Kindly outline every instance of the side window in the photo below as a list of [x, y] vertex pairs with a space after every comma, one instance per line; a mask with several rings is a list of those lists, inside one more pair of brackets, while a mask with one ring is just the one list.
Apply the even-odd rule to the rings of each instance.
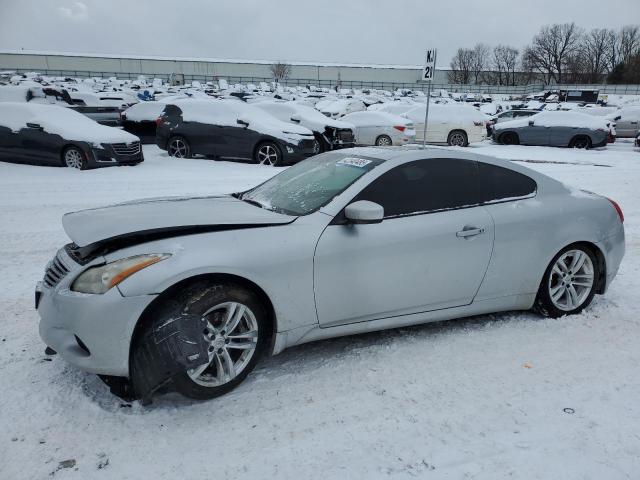
[[481, 162], [478, 162], [479, 180], [480, 198], [482, 203], [488, 203], [530, 196], [534, 195], [537, 189], [537, 185], [535, 181], [529, 177], [509, 169]]
[[391, 217], [472, 206], [478, 204], [478, 196], [477, 187], [478, 183], [476, 162], [472, 161], [456, 159], [429, 159], [416, 161], [399, 166], [389, 171], [374, 181], [361, 192], [354, 200], [368, 200], [384, 206], [385, 217]]

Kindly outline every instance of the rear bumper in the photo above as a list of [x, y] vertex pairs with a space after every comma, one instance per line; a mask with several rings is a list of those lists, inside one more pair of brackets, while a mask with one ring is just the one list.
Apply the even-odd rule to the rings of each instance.
[[623, 225], [621, 223], [616, 232], [602, 241], [598, 245], [605, 257], [606, 269], [606, 281], [604, 287], [604, 291], [607, 291], [611, 283], [617, 274], [623, 257], [625, 253], [625, 234]]

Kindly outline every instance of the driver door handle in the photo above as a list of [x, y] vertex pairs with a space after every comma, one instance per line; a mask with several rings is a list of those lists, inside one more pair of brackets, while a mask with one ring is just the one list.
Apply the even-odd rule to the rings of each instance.
[[465, 238], [475, 236], [484, 233], [484, 228], [470, 227], [464, 227], [463, 230], [457, 232], [456, 235], [459, 238]]

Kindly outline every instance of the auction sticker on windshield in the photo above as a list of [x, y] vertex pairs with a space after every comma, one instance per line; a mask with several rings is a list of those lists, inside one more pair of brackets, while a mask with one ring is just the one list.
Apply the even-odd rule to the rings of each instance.
[[359, 158], [352, 157], [348, 157], [336, 162], [336, 165], [345, 165], [358, 167], [362, 168], [373, 162], [370, 160]]

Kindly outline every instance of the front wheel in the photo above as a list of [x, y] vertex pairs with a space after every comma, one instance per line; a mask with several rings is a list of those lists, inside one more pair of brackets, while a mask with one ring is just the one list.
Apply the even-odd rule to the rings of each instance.
[[86, 155], [77, 147], [72, 146], [67, 148], [63, 153], [63, 162], [66, 167], [80, 170], [84, 170], [88, 168]]
[[282, 155], [278, 147], [275, 143], [271, 142], [262, 142], [256, 149], [254, 157], [256, 163], [263, 165], [278, 166], [282, 163]]
[[595, 294], [596, 280], [599, 275], [597, 259], [591, 249], [581, 246], [569, 246], [556, 255], [547, 268], [541, 283], [536, 300], [535, 309], [541, 314], [554, 318], [579, 313], [591, 303]]
[[[155, 309], [135, 337], [131, 363], [131, 377], [136, 397], [149, 399], [152, 393], [158, 389], [168, 387], [187, 397], [195, 399], [210, 399], [228, 392], [241, 383], [254, 368], [267, 343], [268, 331], [268, 315], [263, 305], [253, 292], [237, 284], [200, 281], [182, 289]], [[189, 360], [195, 355], [192, 351], [183, 359], [180, 348], [159, 349], [159, 339], [169, 338], [182, 338], [184, 345], [195, 346], [203, 353], [196, 364], [190, 365]], [[162, 331], [172, 323], [182, 326], [169, 336]]]

